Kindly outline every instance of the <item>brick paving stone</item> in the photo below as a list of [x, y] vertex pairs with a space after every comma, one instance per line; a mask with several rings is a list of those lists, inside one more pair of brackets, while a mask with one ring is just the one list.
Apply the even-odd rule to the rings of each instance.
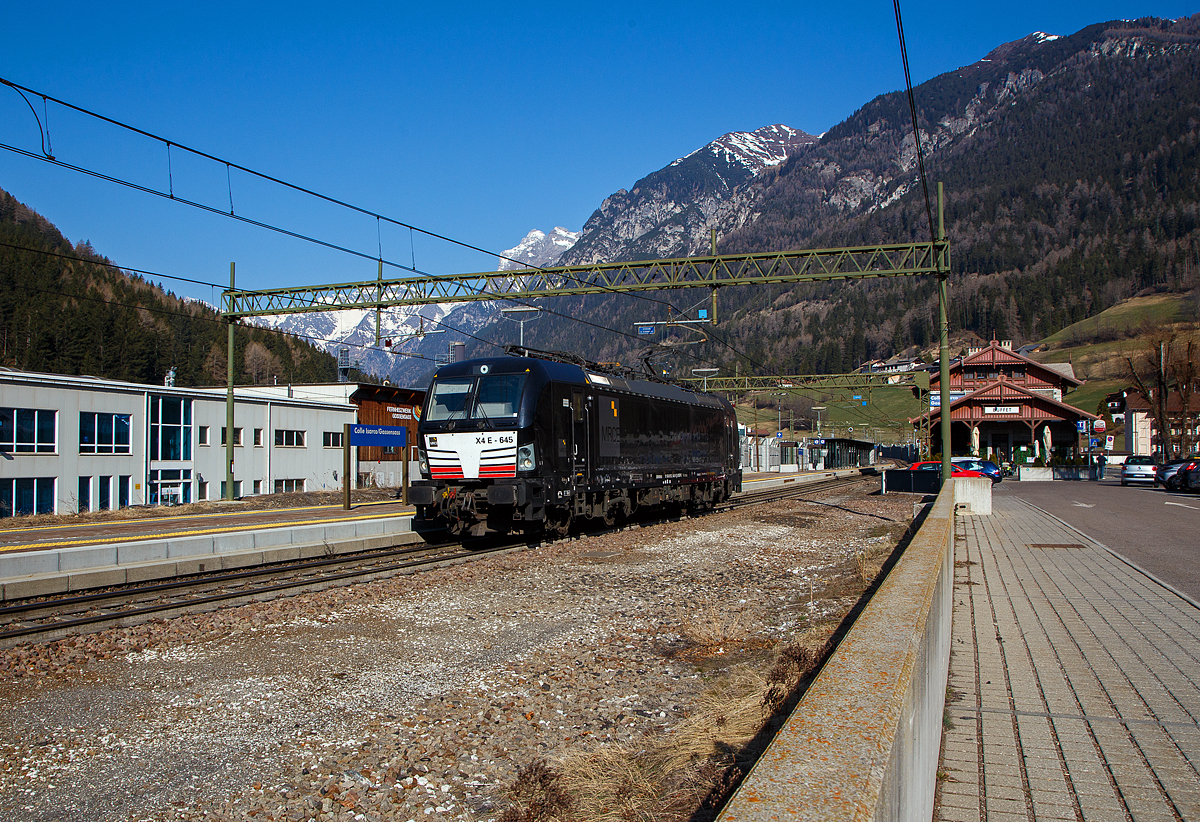
[[1126, 802], [1131, 815], [1136, 822], [1178, 822], [1167, 806], [1157, 803]]
[[981, 817], [977, 805], [973, 808], [964, 808], [940, 806], [934, 818], [940, 822], [980, 822]]
[[960, 794], [951, 792], [947, 790], [947, 786], [944, 785], [940, 795], [940, 805], [944, 807], [979, 808], [979, 800], [978, 793], [964, 793]]
[[1018, 814], [1027, 814], [1027, 806], [1023, 796], [1011, 796], [993, 797], [989, 795], [984, 799], [989, 820], [995, 815], [1007, 813]]
[[[956, 695], [947, 712], [958, 727], [945, 733], [943, 769], [976, 775], [982, 758], [987, 820], [1030, 820], [1028, 793], [1037, 819], [1079, 819], [1089, 822], [1200, 819], [1200, 625], [1200, 610], [1079, 532], [1000, 489], [993, 497], [993, 514], [988, 517], [958, 517], [950, 683]], [[947, 822], [964, 822], [959, 804], [977, 785], [973, 782], [941, 795], [953, 798], [955, 816], [935, 815]], [[1072, 549], [1032, 548], [1034, 544], [1080, 546]]]
[[1085, 807], [1081, 809], [1085, 822], [1128, 822], [1123, 808], [1118, 805], [1114, 808], [1099, 808]]
[[1074, 805], [1069, 803], [1062, 803], [1042, 802], [1034, 798], [1034, 811], [1036, 819], [1049, 819], [1074, 820], [1077, 818]]

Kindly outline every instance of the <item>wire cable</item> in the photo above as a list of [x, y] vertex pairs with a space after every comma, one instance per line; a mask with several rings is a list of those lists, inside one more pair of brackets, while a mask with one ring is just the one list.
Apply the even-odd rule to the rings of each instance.
[[[0, 82], [14, 89], [24, 97], [24, 92], [35, 94], [75, 111], [167, 145], [171, 145], [198, 156], [226, 166], [230, 201], [230, 213], [197, 202], [171, 196], [160, 191], [81, 167], [59, 162], [48, 155], [41, 157], [28, 151], [0, 143], [1, 148], [37, 159], [44, 159], [68, 169], [170, 199], [217, 214], [221, 214], [254, 225], [367, 259], [376, 259], [371, 256], [272, 225], [239, 217], [234, 214], [229, 169], [234, 169], [292, 190], [409, 230], [441, 241], [517, 264], [526, 269], [544, 271], [545, 269], [514, 258], [401, 221], [218, 157], [34, 90], [0, 77]], [[433, 276], [416, 268], [414, 247], [412, 268], [385, 259], [384, 264], [425, 276]], [[675, 310], [669, 302], [634, 293], [636, 298], [661, 304]], [[577, 277], [564, 275], [568, 279], [583, 284], [590, 284]], [[624, 293], [610, 287], [600, 286], [614, 293]]]
[[[165, 144], [168, 151], [169, 191], [165, 192], [83, 167], [58, 160], [45, 152], [41, 156], [12, 145], [0, 144], [0, 148], [139, 191], [179, 202], [211, 213], [229, 217], [251, 225], [365, 259], [370, 259], [423, 276], [433, 276], [426, 272], [418, 270], [415, 265], [415, 246], [413, 250], [413, 265], [409, 266], [382, 258], [380, 239], [378, 257], [279, 226], [237, 215], [233, 209], [231, 168], [356, 212], [376, 218], [377, 224], [384, 221], [410, 230], [410, 238], [414, 232], [521, 265], [528, 269], [543, 271], [543, 268], [445, 236], [314, 191], [184, 145], [78, 106], [0, 78], [0, 82], [11, 87], [25, 98], [25, 91], [86, 115]], [[170, 150], [172, 146], [226, 166], [229, 211], [174, 195]], [[602, 286], [604, 290], [663, 305], [672, 313], [681, 314], [680, 309], [668, 301]], [[550, 314], [634, 339], [639, 339], [634, 335], [544, 308]], [[763, 367], [718, 335], [712, 334], [714, 340], [757, 370]], [[581, 284], [586, 281], [571, 275], [564, 276]], [[704, 362], [708, 362], [685, 352], [685, 356]], [[496, 344], [468, 334], [472, 338], [491, 344]], [[215, 288], [221, 287], [211, 283], [199, 283]], [[199, 282], [178, 277], [182, 281]], [[483, 289], [474, 288], [479, 295]]]
[[911, 78], [899, 0], [893, 0], [894, 9], [906, 86], [908, 103], [914, 131], [915, 147], [917, 156], [919, 177], [923, 191], [931, 241], [937, 240], [934, 224], [933, 212], [923, 157], [923, 151], [917, 112]]

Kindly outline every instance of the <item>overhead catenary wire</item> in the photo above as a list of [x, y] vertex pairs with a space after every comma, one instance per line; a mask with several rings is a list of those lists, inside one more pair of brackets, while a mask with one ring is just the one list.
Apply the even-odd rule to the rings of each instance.
[[[61, 161], [43, 152], [44, 157], [9, 144], [0, 144], [0, 148], [62, 167], [80, 173], [187, 205], [340, 252], [375, 261], [423, 276], [433, 276], [416, 268], [414, 244], [411, 267], [383, 257], [380, 236], [376, 256], [275, 225], [236, 214], [233, 203], [231, 168], [247, 174], [344, 208], [376, 218], [377, 224], [384, 222], [409, 229], [411, 239], [417, 233], [520, 265], [531, 270], [546, 270], [541, 267], [446, 236], [315, 191], [191, 147], [2, 78], [0, 82], [11, 87], [24, 97], [24, 92], [35, 94], [75, 111], [164, 144], [168, 152], [168, 188], [166, 192], [84, 167]], [[173, 147], [226, 166], [229, 211], [175, 195], [173, 189], [173, 170], [169, 156]], [[679, 308], [669, 301], [601, 285], [604, 290], [665, 306], [669, 312], [681, 313]], [[762, 370], [765, 365], [756, 361], [714, 332], [712, 339], [756, 370]], [[550, 314], [634, 339], [639, 339], [634, 335], [547, 309]], [[709, 362], [686, 352], [685, 356], [700, 362]], [[568, 279], [581, 283], [585, 281], [576, 276], [565, 275]], [[252, 294], [253, 289], [240, 289]], [[211, 287], [220, 287], [206, 282]]]
[[[0, 143], [0, 148], [43, 161], [80, 173], [207, 211], [337, 251], [409, 271], [422, 276], [433, 276], [416, 268], [414, 246], [412, 267], [375, 256], [282, 227], [236, 214], [233, 207], [231, 181], [228, 177], [229, 169], [234, 168], [260, 178], [349, 209], [409, 229], [411, 237], [416, 232], [521, 265], [532, 270], [545, 270], [520, 260], [485, 250], [477, 246], [450, 238], [319, 193], [189, 147], [47, 95], [40, 95], [59, 104], [165, 144], [169, 150], [173, 146], [226, 166], [230, 209], [227, 214], [223, 209], [174, 195], [173, 177], [169, 166], [169, 191], [165, 192], [47, 156], [43, 157], [15, 146]], [[547, 313], [605, 331], [636, 339], [634, 335], [547, 309]], [[633, 293], [628, 296], [665, 306], [671, 311], [679, 314], [679, 309], [668, 301]], [[724, 340], [714, 335], [718, 342], [754, 367], [761, 368], [763, 364], [757, 363]], [[1, 82], [20, 92], [24, 90], [34, 94], [40, 94], [0, 77]], [[629, 294], [616, 288], [603, 287], [616, 294]], [[700, 362], [709, 362], [687, 352], [685, 355]], [[491, 345], [499, 345], [468, 334], [466, 335]], [[567, 275], [569, 279], [582, 283], [580, 278]], [[238, 289], [252, 294], [254, 289]], [[221, 287], [211, 283], [201, 283], [213, 287]], [[481, 289], [476, 288], [476, 293], [483, 293]], [[449, 329], [453, 327], [438, 322]], [[452, 329], [464, 334], [460, 329]]]
[[[370, 255], [316, 239], [310, 236], [258, 221], [245, 219], [234, 214], [229, 170], [236, 169], [247, 174], [338, 206], [409, 230], [445, 242], [519, 265], [532, 270], [545, 270], [541, 267], [435, 232], [431, 231], [264, 173], [194, 148], [21, 85], [0, 76], [0, 83], [10, 86], [24, 97], [24, 92], [37, 95], [70, 109], [169, 146], [171, 145], [197, 156], [226, 166], [229, 189], [230, 209], [227, 216], [223, 210], [194, 201], [171, 196], [158, 190], [78, 166], [58, 161], [48, 155], [44, 157], [8, 144], [0, 144], [0, 148], [55, 164], [65, 168], [169, 199], [214, 213], [223, 215], [332, 249], [367, 259], [376, 259]], [[415, 268], [415, 248], [411, 267], [385, 259], [384, 264], [425, 276], [432, 276]], [[664, 305], [673, 310], [677, 310], [669, 302], [634, 293], [636, 298]], [[571, 280], [582, 282], [579, 278], [566, 275]], [[605, 288], [616, 293], [622, 293], [615, 289]]]
[[[120, 265], [107, 260], [103, 261], [0, 241], [0, 247], [76, 262], [95, 265], [126, 273], [130, 272], [147, 277], [169, 279], [221, 289], [219, 284]], [[372, 345], [355, 344], [339, 340], [285, 331], [267, 326], [254, 325], [253, 327], [320, 343], [341, 344], [365, 350], [375, 349]], [[542, 307], [544, 312], [600, 330], [641, 341], [636, 335], [607, 327], [600, 324]], [[483, 344], [498, 348], [503, 347], [503, 343], [489, 340], [434, 318], [424, 318], [429, 322]], [[95, 301], [125, 307], [139, 307], [97, 298], [81, 297]], [[225, 322], [176, 312], [164, 312], [176, 316], [188, 316], [204, 321]], [[711, 362], [688, 352], [679, 352], [697, 362]], [[40, 290], [39, 293], [48, 293], [72, 296], [60, 291]], [[424, 356], [405, 352], [396, 352], [409, 356]]]
[[899, 0], [893, 0], [894, 9], [906, 87], [908, 104], [913, 127], [915, 147], [917, 158], [919, 180], [922, 186], [931, 242], [937, 240], [931, 200], [923, 158], [923, 152], [920, 129], [912, 84]]

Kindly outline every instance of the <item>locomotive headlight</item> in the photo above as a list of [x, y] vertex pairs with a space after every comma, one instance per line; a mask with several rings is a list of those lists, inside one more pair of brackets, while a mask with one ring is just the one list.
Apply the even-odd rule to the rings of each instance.
[[530, 471], [536, 468], [536, 462], [534, 445], [532, 443], [518, 448], [517, 455], [517, 465], [519, 470]]

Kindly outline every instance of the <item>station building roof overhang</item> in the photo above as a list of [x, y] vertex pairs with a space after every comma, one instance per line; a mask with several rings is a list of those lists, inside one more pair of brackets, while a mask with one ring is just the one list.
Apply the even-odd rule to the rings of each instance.
[[[1059, 421], [1098, 420], [1098, 416], [1058, 401], [1046, 395], [1017, 386], [1003, 379], [998, 379], [950, 403], [950, 422], [963, 422], [968, 424], [1021, 422], [1026, 424]], [[910, 423], [914, 424], [927, 420], [940, 422], [941, 412], [940, 407], [910, 419]], [[1015, 408], [1016, 412], [1001, 410]]]

